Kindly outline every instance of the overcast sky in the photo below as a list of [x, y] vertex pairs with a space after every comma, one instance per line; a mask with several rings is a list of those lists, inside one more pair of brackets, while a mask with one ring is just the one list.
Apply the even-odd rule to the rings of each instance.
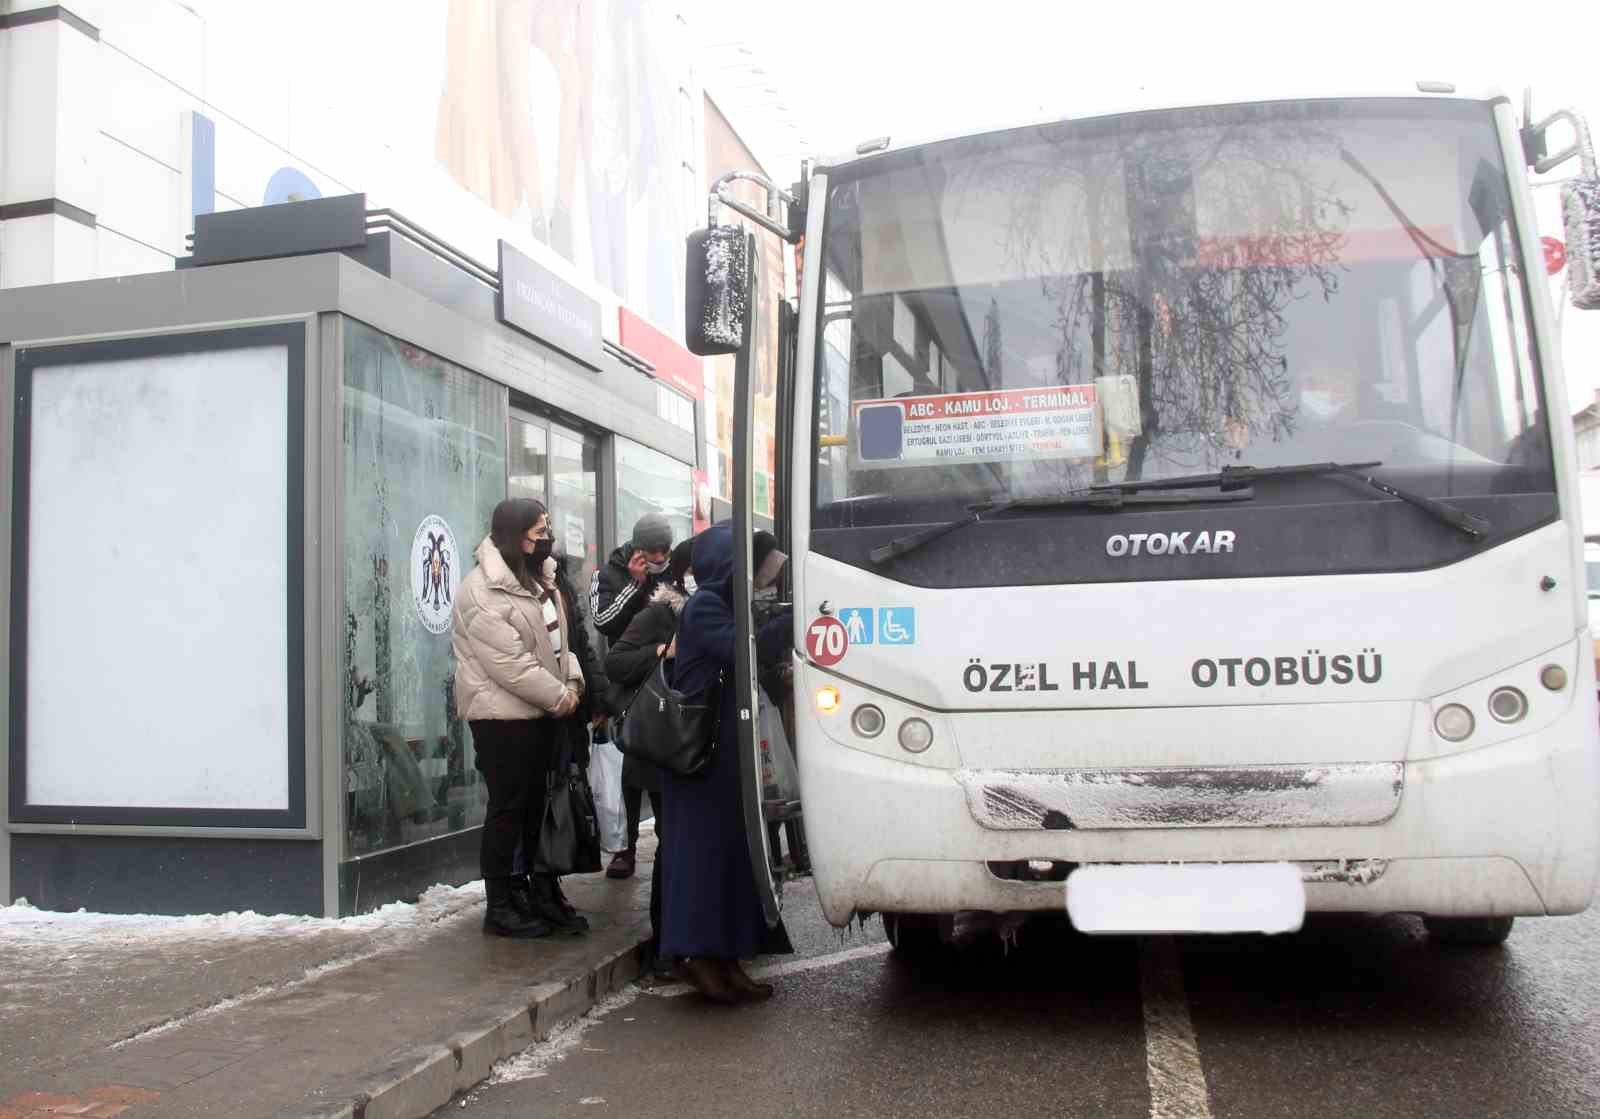
[[[684, 0], [704, 42], [745, 43], [764, 74], [756, 78], [793, 117], [797, 128], [759, 151], [781, 182], [793, 178], [800, 154], [837, 154], [870, 137], [925, 138], [1042, 117], [1139, 104], [1278, 94], [1409, 90], [1418, 79], [1454, 81], [1463, 91], [1494, 85], [1513, 97], [1520, 113], [1523, 87], [1532, 85], [1537, 116], [1559, 107], [1577, 107], [1600, 125], [1600, 6], [1593, 0], [1510, 3], [1341, 0], [1337, 3], [1233, 2], [987, 0], [957, 4], [931, 0], [809, 0], [796, 4], [715, 4], [707, 0]], [[1561, 315], [1569, 400], [1574, 410], [1593, 400], [1600, 385], [1600, 313], [1568, 308]], [[1558, 190], [1554, 185], [1535, 188], [1542, 232], [1560, 236]], [[1572, 162], [1550, 177], [1561, 178], [1576, 171]]]

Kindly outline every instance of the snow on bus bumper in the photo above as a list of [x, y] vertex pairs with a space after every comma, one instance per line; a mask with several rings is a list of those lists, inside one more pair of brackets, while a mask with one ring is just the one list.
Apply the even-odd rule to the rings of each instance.
[[824, 743], [800, 755], [818, 897], [830, 921], [842, 925], [857, 911], [1060, 910], [1064, 899], [1060, 882], [1025, 882], [996, 876], [990, 865], [1037, 860], [1083, 863], [1286, 861], [1302, 864], [1309, 911], [1400, 911], [1450, 915], [1549, 915], [1581, 912], [1593, 898], [1600, 859], [1600, 808], [1590, 795], [1600, 778], [1595, 739], [1596, 701], [1590, 689], [1580, 688], [1564, 715], [1528, 734], [1477, 749], [1403, 763], [1398, 805], [1380, 821], [1339, 826], [1160, 826], [1017, 830], [986, 828], [975, 818], [958, 762], [942, 769]]

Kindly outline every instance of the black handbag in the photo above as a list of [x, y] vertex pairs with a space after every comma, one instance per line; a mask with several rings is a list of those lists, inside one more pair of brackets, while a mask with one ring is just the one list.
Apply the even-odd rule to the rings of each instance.
[[614, 736], [614, 741], [622, 753], [659, 766], [681, 776], [694, 776], [706, 770], [712, 760], [717, 738], [721, 677], [701, 694], [687, 695], [674, 689], [667, 680], [664, 657], [629, 702]]
[[535, 873], [560, 875], [598, 872], [601, 868], [601, 853], [596, 807], [587, 776], [577, 764], [569, 742], [564, 744], [546, 777], [546, 800], [535, 864]]

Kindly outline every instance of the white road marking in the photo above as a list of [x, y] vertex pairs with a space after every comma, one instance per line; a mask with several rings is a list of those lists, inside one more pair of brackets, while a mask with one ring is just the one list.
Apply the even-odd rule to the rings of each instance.
[[1181, 966], [1175, 942], [1169, 935], [1140, 938], [1140, 971], [1147, 1058], [1147, 1076], [1151, 1100], [1150, 1119], [1211, 1119], [1206, 1083], [1184, 989]]
[[[858, 960], [885, 955], [890, 951], [890, 945], [884, 942], [860, 946], [821, 956], [807, 958], [751, 969], [750, 976], [757, 980], [776, 978], [833, 967]], [[684, 982], [646, 990], [649, 995], [668, 998], [682, 996], [693, 992], [693, 988]]]
[[[1170, 936], [1140, 938], [1140, 973], [1147, 1058], [1147, 1076], [1151, 1100], [1150, 1119], [1212, 1119], [1206, 1082], [1188, 1006], [1176, 944]], [[775, 978], [828, 968], [889, 953], [890, 944], [877, 943], [751, 970], [752, 978]], [[670, 998], [690, 994], [694, 988], [682, 983], [647, 990], [647, 995]]]

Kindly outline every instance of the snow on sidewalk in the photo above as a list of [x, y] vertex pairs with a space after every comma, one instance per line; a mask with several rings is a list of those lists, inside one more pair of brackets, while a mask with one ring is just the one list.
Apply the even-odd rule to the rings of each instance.
[[262, 915], [251, 911], [185, 916], [128, 915], [38, 910], [24, 899], [0, 908], [0, 949], [10, 952], [38, 950], [61, 953], [67, 959], [86, 951], [132, 947], [180, 947], [199, 943], [293, 938], [306, 939], [343, 934], [397, 945], [484, 901], [483, 882], [477, 881], [459, 887], [433, 886], [414, 903], [394, 902], [362, 915], [337, 919], [287, 915]]
[[393, 903], [363, 915], [337, 919], [241, 912], [190, 916], [122, 915], [39, 910], [22, 901], [0, 908], [0, 1046], [12, 1065], [5, 1071], [21, 1079], [72, 1053], [120, 1045], [282, 990], [298, 987], [327, 973], [388, 952], [407, 948], [475, 920], [485, 894], [481, 881], [459, 887], [435, 886], [413, 903]]

